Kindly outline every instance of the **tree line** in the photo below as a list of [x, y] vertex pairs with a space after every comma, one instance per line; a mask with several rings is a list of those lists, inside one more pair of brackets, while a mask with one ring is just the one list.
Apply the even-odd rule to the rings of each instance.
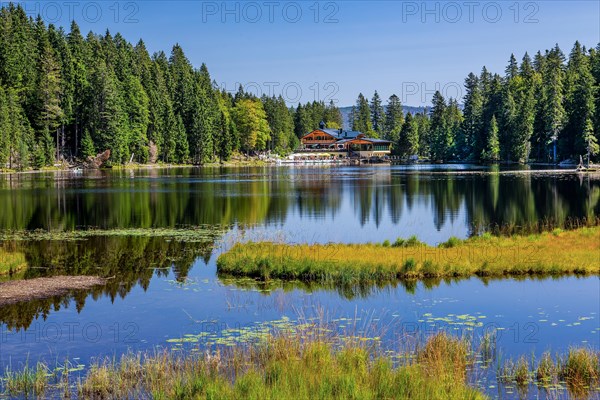
[[[283, 154], [296, 148], [301, 137], [325, 122], [328, 128], [339, 129], [344, 125], [340, 111], [333, 102], [313, 101], [290, 108], [282, 97], [257, 97], [241, 88], [234, 94], [220, 90], [204, 65], [195, 69], [177, 43], [168, 55], [161, 51], [150, 55], [141, 39], [135, 46], [119, 35], [89, 33], [84, 37], [74, 21], [69, 32], [28, 16], [20, 5], [10, 4], [0, 9], [0, 168], [39, 168], [67, 160], [85, 159], [107, 149], [111, 151], [110, 164], [122, 164], [132, 161], [143, 163], [201, 164], [229, 160], [235, 152], [251, 153], [268, 150]], [[558, 45], [544, 53], [538, 52], [532, 60], [526, 53], [520, 65], [512, 55], [503, 77], [484, 68], [479, 75], [469, 74], [465, 81], [466, 93], [461, 107], [456, 99], [444, 99], [439, 92], [435, 94], [430, 111], [405, 116], [399, 97], [392, 94], [385, 107], [377, 91], [370, 101], [360, 94], [350, 116], [350, 127], [371, 136], [392, 140], [396, 154], [407, 156], [417, 155], [435, 160], [496, 161], [560, 160], [590, 153], [597, 154], [600, 131], [600, 48], [587, 50], [577, 42], [567, 60]]]
[[404, 117], [398, 96], [392, 95], [384, 109], [377, 91], [369, 102], [361, 93], [351, 111], [350, 122], [353, 129], [394, 142], [394, 151], [401, 156], [419, 156], [437, 160], [453, 160], [483, 162], [507, 161], [518, 162], [556, 162], [569, 159], [578, 161], [580, 156], [598, 156], [600, 136], [600, 44], [588, 50], [576, 41], [567, 59], [558, 45], [544, 52], [538, 51], [532, 59], [526, 52], [519, 64], [514, 55], [510, 56], [504, 75], [493, 74], [484, 67], [479, 75], [470, 73], [465, 80], [465, 94], [462, 107], [454, 98], [445, 99], [438, 90], [434, 95], [431, 109], [421, 114], [408, 114]]
[[194, 68], [179, 45], [173, 47], [170, 55], [160, 52], [150, 55], [141, 39], [135, 46], [128, 42], [119, 34], [98, 35], [91, 32], [84, 37], [76, 23], [72, 22], [69, 33], [51, 24], [46, 26], [42, 19], [28, 17], [20, 5], [11, 4], [0, 9], [0, 166], [18, 169], [43, 167], [63, 160], [84, 159], [110, 149], [112, 165], [130, 162], [203, 163], [229, 159], [233, 153], [269, 150], [284, 153], [298, 147], [300, 132], [317, 127], [321, 120], [329, 121], [330, 126], [341, 126], [341, 115], [333, 103], [313, 102], [290, 110], [282, 97], [257, 97], [240, 89], [235, 95], [219, 89], [204, 64], [198, 69]]

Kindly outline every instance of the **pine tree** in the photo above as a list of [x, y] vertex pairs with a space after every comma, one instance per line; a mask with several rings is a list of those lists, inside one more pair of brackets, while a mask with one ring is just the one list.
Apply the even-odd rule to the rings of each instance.
[[512, 79], [517, 76], [518, 72], [518, 65], [515, 57], [512, 53], [509, 60], [509, 63], [505, 70], [506, 78], [508, 79]]
[[264, 95], [261, 99], [265, 110], [271, 133], [271, 143], [270, 148], [278, 152], [279, 153], [291, 150], [295, 143], [292, 138], [294, 137], [294, 124], [293, 119], [288, 109], [282, 96], [277, 97], [268, 97]]
[[593, 121], [593, 125], [596, 137], [596, 138], [600, 139], [600, 44], [598, 44], [596, 48], [590, 50], [590, 57], [591, 71], [595, 81], [595, 105], [594, 107], [595, 113]]
[[296, 136], [300, 139], [312, 130], [311, 124], [312, 126], [311, 118], [308, 114], [307, 110], [302, 104], [298, 104], [298, 105], [294, 114], [294, 118], [295, 132]]
[[185, 129], [181, 115], [177, 115], [176, 118], [174, 129], [175, 154], [175, 158], [173, 161], [181, 164], [189, 162], [189, 146]]
[[543, 111], [544, 129], [544, 137], [546, 144], [551, 146], [551, 153], [553, 161], [557, 161], [557, 143], [559, 134], [563, 128], [565, 119], [564, 100], [564, 75], [563, 66], [564, 56], [557, 44], [547, 55], [543, 64], [543, 89], [544, 107]]
[[471, 72], [465, 81], [466, 93], [464, 99], [464, 116], [462, 126], [456, 142], [456, 148], [458, 156], [463, 160], [469, 157], [478, 158], [485, 145], [482, 139], [482, 125], [481, 121], [483, 110], [483, 98], [478, 77]]
[[88, 98], [90, 98], [89, 125], [90, 132], [99, 152], [107, 150], [111, 150], [111, 162], [118, 164], [129, 161], [128, 125], [127, 116], [123, 109], [122, 98], [118, 91], [117, 80], [113, 71], [106, 66], [103, 62], [99, 62], [91, 75], [90, 84], [90, 93]]
[[419, 156], [426, 157], [430, 157], [431, 153], [430, 143], [431, 141], [431, 133], [430, 120], [427, 115], [427, 108], [424, 113], [419, 113], [415, 114], [413, 118], [418, 129], [419, 147]]
[[149, 153], [148, 149], [149, 143], [147, 135], [149, 120], [149, 99], [138, 77], [129, 74], [125, 79], [124, 85], [124, 111], [127, 115], [129, 131], [128, 140], [129, 153], [133, 154], [139, 162], [146, 163], [148, 160]]
[[54, 142], [51, 137], [52, 133], [55, 133], [58, 140], [58, 133], [56, 130], [63, 116], [63, 112], [60, 106], [61, 102], [60, 97], [62, 93], [60, 73], [60, 68], [53, 50], [50, 44], [43, 22], [39, 19], [37, 24], [41, 24], [40, 28], [39, 58], [38, 62], [39, 78], [36, 91], [38, 95], [38, 143], [43, 149], [43, 156], [40, 154], [42, 150], [36, 151], [38, 164], [40, 166], [52, 163], [53, 160], [59, 158], [55, 151]]
[[404, 117], [402, 105], [398, 96], [392, 94], [388, 100], [385, 118], [385, 125], [383, 134], [383, 138], [390, 141], [394, 142], [394, 143], [398, 141], [400, 132], [404, 123]]
[[332, 100], [331, 100], [325, 111], [325, 115], [324, 122], [326, 123], [326, 127], [330, 129], [338, 129], [342, 128], [343, 124], [342, 115], [339, 109]]
[[452, 159], [460, 158], [459, 153], [459, 149], [456, 142], [456, 138], [460, 135], [461, 128], [463, 121], [463, 116], [458, 103], [456, 99], [451, 98], [448, 103], [448, 106], [446, 110], [446, 122], [448, 130], [446, 140], [446, 146], [445, 159], [449, 160]]
[[397, 145], [397, 150], [399, 155], [403, 157], [409, 157], [418, 154], [419, 148], [419, 140], [418, 127], [411, 114], [409, 112], [405, 119], [400, 132]]
[[22, 170], [30, 166], [31, 152], [34, 147], [34, 136], [33, 131], [25, 114], [25, 112], [20, 103], [20, 97], [16, 89], [9, 88], [6, 92], [6, 97], [9, 120], [8, 125], [11, 136], [9, 143], [9, 168], [14, 168], [18, 170]]
[[10, 117], [6, 95], [4, 88], [0, 84], [0, 169], [6, 168], [8, 164], [10, 156], [10, 143], [12, 139], [10, 136], [11, 127], [10, 124]]
[[481, 155], [481, 159], [484, 161], [491, 162], [498, 161], [500, 157], [500, 149], [498, 135], [498, 125], [495, 116], [491, 116], [493, 117], [488, 125], [488, 131], [486, 135], [487, 139], [487, 143]]
[[90, 131], [86, 129], [81, 140], [81, 154], [84, 159], [87, 159], [88, 157], [92, 157], [96, 156], [96, 152], [94, 144], [91, 136], [89, 132]]
[[596, 134], [595, 136], [593, 125], [591, 119], [588, 118], [586, 122], [584, 130], [582, 135], [578, 139], [577, 145], [585, 149], [586, 154], [588, 154], [587, 161], [590, 162], [590, 157], [599, 154], [600, 148]]
[[89, 91], [88, 86], [89, 86], [87, 65], [89, 56], [88, 48], [80, 32], [78, 25], [73, 21], [71, 25], [71, 29], [68, 35], [67, 40], [71, 55], [72, 69], [72, 82], [73, 98], [72, 102], [73, 136], [72, 150], [76, 158], [79, 154], [80, 141], [81, 131], [81, 126], [84, 122], [84, 118], [86, 109], [86, 95]]
[[49, 25], [48, 30], [48, 36], [51, 46], [55, 51], [57, 61], [59, 65], [61, 89], [60, 90], [60, 108], [62, 112], [57, 133], [58, 153], [65, 157], [70, 158], [73, 154], [72, 135], [69, 130], [73, 120], [74, 94], [74, 75], [72, 55], [67, 42], [67, 37], [62, 28], [57, 30], [53, 25]]
[[371, 115], [370, 106], [366, 98], [360, 93], [357, 100], [356, 105], [356, 114], [355, 112], [352, 128], [355, 131], [359, 131], [363, 133], [368, 136], [372, 136], [374, 134], [372, 124], [372, 120]]
[[447, 111], [447, 105], [445, 100], [439, 91], [436, 91], [433, 97], [433, 105], [431, 113], [431, 136], [430, 149], [432, 159], [436, 161], [445, 160], [449, 152], [451, 144], [451, 136], [448, 124]]
[[229, 116], [225, 114], [227, 113], [222, 108], [219, 120], [219, 127], [218, 134], [216, 138], [217, 153], [220, 161], [222, 163], [230, 159], [233, 149], [233, 141], [231, 137], [232, 133], [232, 126], [229, 120]]
[[375, 91], [370, 104], [370, 109], [372, 121], [372, 129], [374, 133], [374, 137], [377, 138], [383, 137], [384, 133], [385, 125], [385, 118], [386, 120], [385, 111], [381, 99], [377, 91]]
[[587, 153], [587, 134], [588, 122], [594, 118], [595, 108], [594, 100], [595, 83], [588, 58], [585, 54], [579, 42], [576, 42], [569, 58], [566, 75], [567, 84], [565, 113], [566, 115], [566, 124], [560, 136], [560, 147], [562, 156], [577, 159], [582, 155]]

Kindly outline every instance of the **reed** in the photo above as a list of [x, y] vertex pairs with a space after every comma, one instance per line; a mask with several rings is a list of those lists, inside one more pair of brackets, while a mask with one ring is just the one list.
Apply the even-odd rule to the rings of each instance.
[[367, 399], [384, 398], [407, 399], [484, 399], [484, 395], [467, 385], [466, 376], [469, 354], [466, 343], [444, 334], [434, 336], [412, 357], [413, 361], [398, 365], [394, 356], [388, 353], [384, 355], [365, 345], [359, 340], [341, 342], [317, 333], [304, 331], [302, 341], [297, 335], [289, 334], [268, 337], [264, 342], [247, 346], [240, 345], [227, 349], [219, 349], [196, 355], [181, 355], [165, 352], [144, 355], [130, 354], [123, 356], [118, 363], [111, 359], [95, 363], [76, 386], [80, 398], [129, 398], [150, 397], [158, 399], [176, 398], [265, 399], [294, 398], [305, 399], [317, 398], [324, 399]]
[[497, 374], [499, 382], [508, 384], [513, 383], [522, 388], [526, 388], [533, 383], [542, 388], [558, 388], [565, 384], [570, 394], [577, 398], [588, 398], [593, 392], [597, 394], [600, 383], [600, 352], [586, 347], [582, 348], [571, 348], [566, 355], [556, 355], [553, 359], [549, 352], [544, 353], [537, 362], [533, 357], [531, 361], [522, 356], [517, 361], [507, 360], [501, 365]]

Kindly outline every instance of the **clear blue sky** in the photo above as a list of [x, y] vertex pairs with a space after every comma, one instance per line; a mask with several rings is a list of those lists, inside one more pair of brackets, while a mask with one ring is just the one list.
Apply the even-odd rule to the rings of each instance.
[[90, 30], [102, 33], [108, 28], [113, 33], [120, 32], [133, 43], [142, 37], [151, 52], [164, 50], [169, 53], [173, 43], [180, 43], [192, 63], [198, 67], [204, 62], [215, 80], [232, 92], [240, 82], [256, 93], [283, 93], [290, 104], [314, 99], [335, 100], [340, 106], [351, 105], [360, 91], [370, 97], [376, 88], [384, 99], [396, 92], [407, 106], [430, 104], [432, 92], [438, 87], [447, 96], [461, 95], [463, 79], [470, 71], [479, 72], [484, 64], [493, 72], [502, 72], [512, 51], [520, 59], [526, 50], [532, 55], [538, 50], [544, 50], [558, 43], [567, 56], [576, 39], [588, 47], [597, 45], [600, 40], [600, 1], [458, 1], [454, 2], [390, 1], [275, 1], [237, 2], [205, 1], [169, 1], [25, 2], [29, 14], [40, 12], [46, 21], [67, 27], [69, 18], [74, 16], [85, 33]]

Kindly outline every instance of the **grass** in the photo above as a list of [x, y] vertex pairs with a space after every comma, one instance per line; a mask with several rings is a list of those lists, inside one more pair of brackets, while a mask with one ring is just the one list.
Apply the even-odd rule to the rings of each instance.
[[[209, 398], [228, 399], [379, 399], [383, 398], [406, 399], [484, 399], [484, 395], [467, 385], [466, 376], [470, 361], [466, 343], [444, 334], [435, 335], [400, 366], [389, 353], [384, 353], [358, 340], [343, 344], [317, 333], [304, 340], [294, 335], [271, 336], [261, 343], [248, 346], [238, 345], [228, 349], [221, 348], [201, 353], [178, 353], [163, 351], [143, 355], [130, 353], [118, 360], [108, 359], [96, 361], [70, 390], [80, 398], [144, 398], [167, 399]], [[9, 375], [5, 385], [14, 388], [10, 395], [19, 395], [12, 381], [14, 375]], [[56, 386], [56, 390], [65, 393], [64, 387]]]
[[560, 387], [564, 384], [575, 398], [588, 398], [590, 393], [599, 389], [600, 381], [600, 352], [587, 348], [571, 348], [565, 356], [556, 355], [554, 361], [548, 352], [544, 353], [537, 363], [533, 358], [530, 362], [524, 357], [520, 357], [517, 361], [507, 360], [498, 372], [498, 381], [505, 383], [514, 383], [523, 390], [531, 383], [535, 383], [537, 386], [549, 389]]
[[19, 395], [23, 395], [27, 398], [32, 397], [42, 398], [48, 386], [49, 369], [44, 363], [37, 363], [35, 368], [26, 365], [21, 371], [13, 371], [8, 368], [5, 372], [5, 393], [14, 398]]
[[[379, 341], [370, 341], [361, 336], [338, 336], [314, 324], [303, 324], [262, 336], [261, 340], [227, 346], [190, 347], [191, 351], [163, 349], [145, 353], [128, 353], [118, 358], [97, 359], [84, 371], [69, 364], [52, 369], [41, 363], [16, 372], [7, 369], [1, 382], [1, 394], [12, 397], [37, 398], [52, 397], [94, 399], [116, 398], [197, 399], [286, 399], [290, 398], [305, 399], [485, 399], [485, 395], [470, 384], [479, 385], [472, 379], [481, 373], [472, 338], [458, 338], [443, 332], [432, 335], [424, 342], [403, 350], [384, 348]], [[589, 348], [573, 348], [565, 355], [557, 355], [554, 359], [546, 352], [539, 361], [521, 356], [515, 362], [508, 360], [497, 371], [498, 382], [506, 388], [515, 386], [524, 397], [532, 384], [550, 390], [566, 390], [575, 398], [591, 398], [600, 391], [600, 353]], [[495, 336], [491, 334], [480, 343], [490, 354], [495, 353]]]
[[464, 240], [452, 238], [436, 247], [425, 245], [414, 239], [406, 241], [399, 240], [389, 247], [381, 244], [307, 244], [291, 245], [280, 243], [266, 242], [237, 244], [217, 258], [218, 273], [223, 277], [248, 277], [264, 281], [272, 279], [293, 280], [341, 285], [378, 283], [431, 278], [464, 278], [472, 276], [491, 277], [524, 276], [529, 275], [600, 274], [600, 227], [585, 227], [571, 231], [554, 231], [534, 235], [509, 237], [484, 235]]
[[11, 275], [17, 272], [19, 272], [27, 268], [28, 265], [24, 253], [19, 252], [15, 251], [8, 251], [0, 246], [0, 276], [7, 275]]

